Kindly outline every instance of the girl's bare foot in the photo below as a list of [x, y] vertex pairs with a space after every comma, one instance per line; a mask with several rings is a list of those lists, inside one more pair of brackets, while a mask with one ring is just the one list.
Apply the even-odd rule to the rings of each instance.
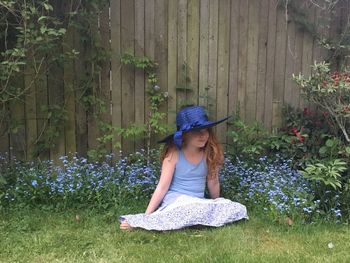
[[131, 230], [132, 228], [126, 220], [124, 220], [120, 225], [120, 229], [123, 230]]

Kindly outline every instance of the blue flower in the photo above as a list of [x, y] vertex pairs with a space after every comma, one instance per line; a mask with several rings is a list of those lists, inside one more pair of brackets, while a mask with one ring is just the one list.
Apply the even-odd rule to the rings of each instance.
[[31, 181], [32, 186], [36, 187], [38, 184], [36, 180], [32, 180], [32, 183]]

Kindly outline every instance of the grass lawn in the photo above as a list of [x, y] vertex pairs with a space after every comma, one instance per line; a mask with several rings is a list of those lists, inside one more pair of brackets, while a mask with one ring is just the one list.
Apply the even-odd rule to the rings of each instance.
[[[116, 215], [144, 210], [140, 205], [135, 207], [122, 207], [116, 211], [99, 212], [87, 209], [79, 211], [67, 211], [63, 213], [56, 213], [38, 210], [6, 211], [0, 211], [0, 262], [338, 262], [350, 262], [350, 231], [348, 225], [333, 225], [329, 224], [311, 225], [281, 225], [265, 221], [251, 213], [249, 221], [236, 223], [219, 228], [189, 229], [179, 231], [161, 232], [138, 230], [123, 232], [119, 230]], [[80, 216], [80, 220], [76, 220], [76, 213]], [[329, 242], [333, 244], [333, 248], [328, 247]]]

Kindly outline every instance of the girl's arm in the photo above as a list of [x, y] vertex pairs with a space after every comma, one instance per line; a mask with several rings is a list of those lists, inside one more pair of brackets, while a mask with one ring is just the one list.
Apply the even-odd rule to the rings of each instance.
[[175, 149], [173, 152], [172, 152], [163, 160], [160, 179], [158, 184], [154, 192], [147, 208], [145, 214], [150, 214], [156, 210], [163, 199], [165, 195], [168, 190], [173, 177], [174, 172], [176, 163], [177, 161], [177, 153]]
[[207, 176], [207, 185], [209, 192], [210, 195], [212, 199], [218, 198], [220, 195], [220, 186], [218, 174], [213, 178], [209, 178], [209, 176]]

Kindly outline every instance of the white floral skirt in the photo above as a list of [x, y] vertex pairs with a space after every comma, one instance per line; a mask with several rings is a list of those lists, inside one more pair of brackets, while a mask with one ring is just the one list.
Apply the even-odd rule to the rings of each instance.
[[224, 198], [210, 199], [205, 199], [177, 193], [170, 193], [165, 196], [160, 207], [154, 212], [148, 215], [144, 214], [145, 213], [130, 215], [123, 215], [118, 218], [121, 223], [126, 219], [131, 227], [162, 231], [179, 229], [191, 226], [200, 225], [218, 227], [222, 226], [225, 224], [244, 219], [248, 219], [247, 211], [245, 206], [241, 204]]

